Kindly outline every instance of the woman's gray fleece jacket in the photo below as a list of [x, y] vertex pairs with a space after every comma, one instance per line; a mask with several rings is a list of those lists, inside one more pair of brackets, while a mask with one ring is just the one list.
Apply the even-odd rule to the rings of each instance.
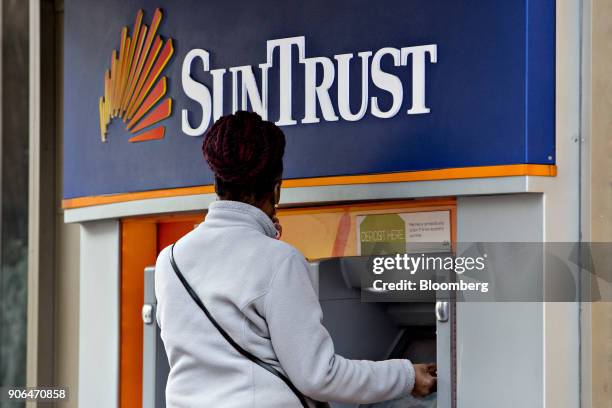
[[[349, 360], [335, 354], [333, 342], [322, 323], [322, 312], [308, 273], [308, 265], [302, 254], [293, 247], [274, 238], [276, 230], [269, 217], [256, 207], [234, 201], [217, 201], [211, 204], [205, 221], [178, 241], [174, 250], [176, 262], [185, 277], [218, 322], [241, 346], [286, 374], [302, 393], [315, 400], [354, 403], [369, 403], [398, 398], [410, 393], [414, 384], [414, 368], [408, 360], [370, 361]], [[190, 297], [171, 268], [168, 247], [160, 253], [156, 263], [155, 290], [157, 298], [157, 318], [170, 365], [166, 394], [167, 407], [262, 408], [288, 408], [301, 406], [296, 397], [281, 380], [236, 352], [218, 332]]]

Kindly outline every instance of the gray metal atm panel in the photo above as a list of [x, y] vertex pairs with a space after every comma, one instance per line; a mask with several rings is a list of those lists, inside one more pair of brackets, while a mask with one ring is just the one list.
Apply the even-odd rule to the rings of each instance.
[[[480, 302], [459, 302], [457, 306], [457, 320], [459, 324], [457, 330], [457, 403], [459, 407], [482, 408], [494, 407], [499, 408], [538, 408], [543, 406], [544, 396], [544, 304], [523, 302], [502, 303]], [[499, 196], [459, 197], [457, 201], [457, 242], [544, 242], [544, 196], [540, 194], [512, 194]]]
[[160, 330], [155, 318], [157, 302], [155, 296], [155, 283], [154, 279], [155, 271], [155, 267], [146, 267], [144, 283], [145, 282], [143, 313], [143, 408], [163, 408], [166, 406], [165, 401], [165, 389], [169, 372], [169, 366], [164, 347], [160, 335]]

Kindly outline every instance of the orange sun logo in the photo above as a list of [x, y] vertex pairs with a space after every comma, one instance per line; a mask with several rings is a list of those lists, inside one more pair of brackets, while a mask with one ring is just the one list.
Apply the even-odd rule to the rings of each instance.
[[143, 11], [139, 10], [136, 16], [132, 36], [128, 36], [128, 28], [124, 27], [121, 32], [120, 51], [112, 50], [110, 69], [105, 72], [104, 83], [104, 95], [99, 100], [101, 142], [106, 142], [109, 122], [116, 117], [121, 118], [126, 125], [126, 130], [135, 135], [128, 142], [146, 141], [164, 138], [165, 126], [150, 127], [169, 117], [172, 109], [172, 98], [167, 98], [157, 104], [167, 93], [167, 77], [158, 78], [173, 54], [174, 50], [171, 38], [164, 41], [156, 33], [162, 18], [162, 11], [156, 8], [150, 27], [142, 24]]

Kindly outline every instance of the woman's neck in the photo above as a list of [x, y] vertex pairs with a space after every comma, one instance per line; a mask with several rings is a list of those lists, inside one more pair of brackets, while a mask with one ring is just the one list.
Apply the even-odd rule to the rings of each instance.
[[273, 200], [269, 199], [258, 200], [250, 199], [242, 198], [244, 199], [235, 199], [227, 197], [217, 197], [221, 200], [239, 201], [256, 207], [266, 214], [271, 219], [273, 219], [276, 213], [276, 208], [273, 202]]

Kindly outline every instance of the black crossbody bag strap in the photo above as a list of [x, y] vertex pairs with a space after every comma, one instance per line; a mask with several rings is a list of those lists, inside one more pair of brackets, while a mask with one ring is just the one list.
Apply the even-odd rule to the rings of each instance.
[[219, 332], [235, 350], [256, 364], [265, 369], [282, 380], [291, 390], [297, 397], [304, 408], [308, 408], [308, 405], [304, 396], [293, 384], [288, 378], [271, 365], [263, 361], [237, 344], [234, 340], [220, 325], [213, 317], [201, 300], [197, 294], [188, 283], [180, 271], [175, 261], [173, 252], [174, 248], [174, 243], [171, 248], [170, 259], [171, 265], [175, 273], [183, 285], [190, 296], [206, 316]]

